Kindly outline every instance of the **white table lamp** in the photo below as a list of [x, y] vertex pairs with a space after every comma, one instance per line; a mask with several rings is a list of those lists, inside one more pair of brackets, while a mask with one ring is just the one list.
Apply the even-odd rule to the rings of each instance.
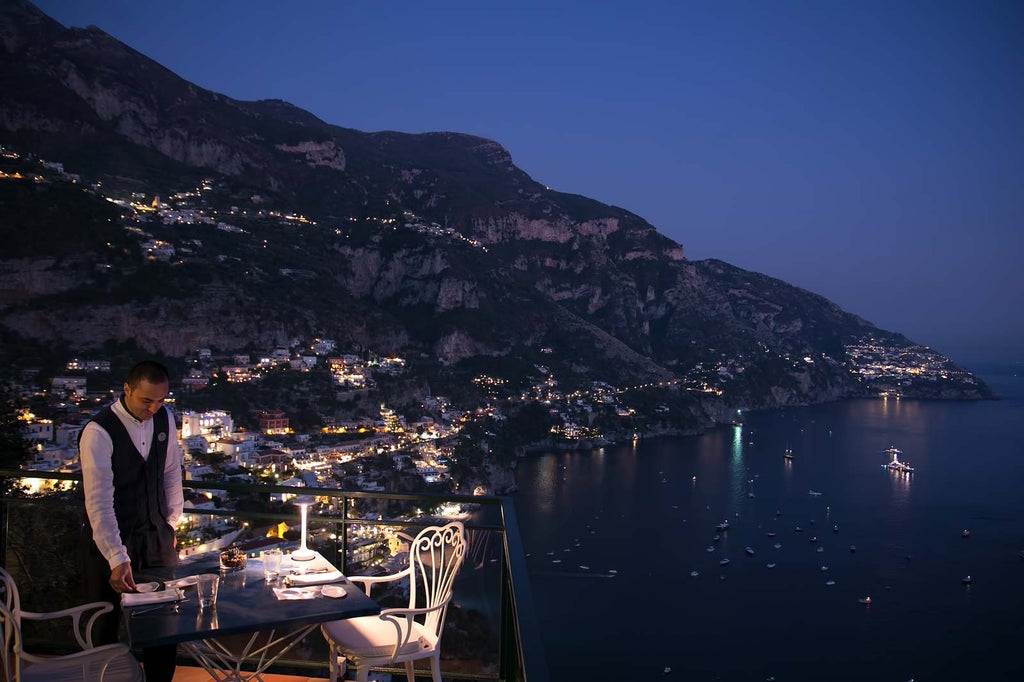
[[316, 558], [316, 552], [307, 548], [307, 520], [308, 508], [311, 502], [306, 500], [295, 502], [300, 507], [301, 519], [301, 545], [299, 549], [291, 553], [290, 558], [295, 561], [308, 561]]

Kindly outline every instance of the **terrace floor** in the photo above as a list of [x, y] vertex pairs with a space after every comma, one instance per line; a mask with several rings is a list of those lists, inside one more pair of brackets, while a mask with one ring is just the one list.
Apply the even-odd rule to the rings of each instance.
[[[217, 682], [206, 671], [199, 667], [187, 666], [179, 664], [176, 669], [173, 682]], [[264, 682], [327, 682], [325, 678], [291, 675], [265, 674], [261, 675]]]

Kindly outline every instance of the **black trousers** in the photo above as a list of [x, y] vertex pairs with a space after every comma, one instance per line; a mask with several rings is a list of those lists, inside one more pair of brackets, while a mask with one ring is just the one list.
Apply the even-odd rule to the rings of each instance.
[[[96, 623], [93, 642], [100, 645], [119, 642], [121, 616], [120, 595], [109, 584], [111, 569], [92, 539], [91, 527], [86, 522], [82, 532], [82, 582], [85, 601], [104, 601], [113, 605], [113, 611], [101, 617]], [[157, 552], [152, 545], [166, 546], [167, 534], [161, 529], [154, 529], [151, 533], [138, 534], [128, 538], [123, 538], [130, 554], [134, 580], [138, 583], [150, 580], [162, 581], [172, 577], [177, 561], [176, 552], [170, 551]], [[166, 645], [142, 650], [142, 662], [147, 682], [171, 682], [176, 668], [177, 645]], [[173, 532], [168, 526], [167, 530], [173, 547]], [[152, 532], [160, 533], [160, 539], [153, 541]]]

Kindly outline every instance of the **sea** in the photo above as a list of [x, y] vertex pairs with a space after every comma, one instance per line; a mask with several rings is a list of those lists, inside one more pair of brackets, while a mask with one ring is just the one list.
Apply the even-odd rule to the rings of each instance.
[[[1019, 366], [976, 369], [1001, 398], [979, 402], [864, 399], [743, 414], [741, 426], [723, 426], [698, 436], [648, 439], [588, 451], [543, 453], [520, 460], [515, 500], [550, 677], [558, 682], [673, 680], [751, 682], [1024, 680], [1024, 524], [1024, 370]], [[915, 472], [902, 474], [885, 468], [887, 447], [897, 447]], [[728, 531], [715, 529], [728, 519]]]

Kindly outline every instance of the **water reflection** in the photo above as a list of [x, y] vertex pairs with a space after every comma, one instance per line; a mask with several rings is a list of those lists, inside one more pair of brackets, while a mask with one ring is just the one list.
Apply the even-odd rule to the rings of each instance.
[[731, 452], [730, 469], [730, 489], [733, 505], [737, 507], [742, 497], [746, 480], [746, 476], [743, 458], [744, 453], [743, 448], [744, 429], [738, 425], [733, 428], [733, 436]]
[[909, 509], [911, 486], [913, 475], [905, 472], [889, 471], [884, 471], [892, 478], [891, 487], [893, 495], [892, 499], [894, 508], [901, 510]]

